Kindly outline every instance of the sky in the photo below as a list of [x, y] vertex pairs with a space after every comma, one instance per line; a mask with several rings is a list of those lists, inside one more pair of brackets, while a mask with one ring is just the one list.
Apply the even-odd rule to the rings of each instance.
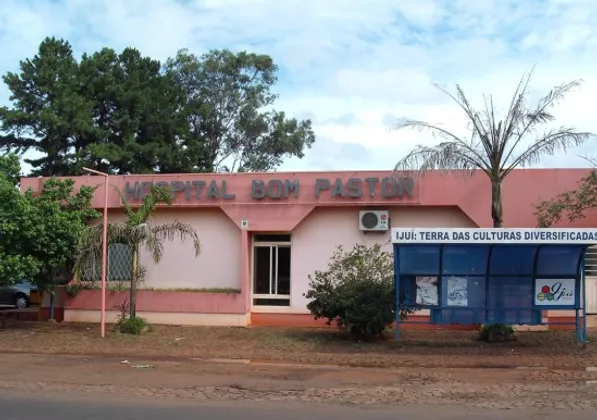
[[[430, 145], [438, 141], [427, 133], [391, 130], [392, 125], [406, 119], [421, 120], [440, 125], [458, 134], [465, 134], [467, 125], [459, 108], [432, 84], [437, 83], [451, 87], [460, 84], [473, 104], [481, 106], [484, 93], [493, 95], [498, 108], [506, 105], [523, 73], [535, 66], [531, 87], [531, 99], [537, 99], [557, 84], [583, 78], [582, 88], [570, 94], [553, 111], [558, 124], [597, 134], [597, 113], [591, 104], [597, 96], [597, 25], [597, 0], [186, 0], [2, 0], [0, 6], [0, 74], [18, 70], [19, 60], [34, 56], [43, 37], [54, 36], [70, 40], [77, 56], [107, 46], [119, 50], [131, 46], [156, 59], [165, 60], [184, 47], [199, 55], [211, 49], [225, 48], [270, 54], [280, 68], [276, 108], [298, 118], [312, 119], [317, 141], [302, 160], [290, 159], [279, 169], [288, 171], [391, 169], [400, 158], [418, 144]], [[545, 157], [538, 167], [576, 167], [589, 165], [581, 156], [597, 157], [597, 140], [558, 155]], [[9, 93], [3, 84], [0, 88], [0, 104], [9, 105]]]

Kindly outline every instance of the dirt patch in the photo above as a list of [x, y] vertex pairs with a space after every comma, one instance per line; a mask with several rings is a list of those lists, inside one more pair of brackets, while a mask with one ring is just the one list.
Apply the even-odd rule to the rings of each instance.
[[[103, 399], [122, 398], [126, 399], [149, 398], [153, 400], [220, 401], [311, 403], [352, 405], [372, 407], [406, 405], [443, 406], [453, 404], [470, 407], [518, 409], [531, 408], [545, 410], [560, 409], [597, 409], [597, 388], [584, 385], [585, 379], [597, 377], [595, 372], [568, 371], [550, 376], [530, 378], [525, 371], [493, 369], [486, 370], [431, 368], [337, 369], [257, 368], [245, 365], [217, 365], [190, 360], [177, 362], [169, 361], [149, 362], [141, 357], [131, 358], [129, 364], [122, 364], [119, 358], [98, 357], [15, 354], [4, 354], [4, 363], [0, 364], [0, 392], [39, 394], [41, 389], [72, 397], [80, 395]], [[153, 367], [139, 370], [133, 366], [148, 364]]]
[[[435, 331], [404, 331], [400, 342], [390, 339], [373, 342], [353, 342], [344, 335], [331, 329], [296, 329], [158, 326], [153, 331], [141, 336], [131, 336], [119, 334], [109, 329], [105, 339], [99, 338], [99, 326], [87, 324], [41, 324], [33, 323], [0, 331], [0, 352], [16, 352], [53, 354], [110, 355], [120, 357], [132, 355], [162, 359], [191, 358], [246, 359], [271, 362], [372, 367], [401, 367], [436, 366], [483, 367], [542, 366], [574, 369], [597, 365], [597, 345], [589, 344], [585, 350], [575, 344], [574, 333], [569, 331], [519, 332], [517, 342], [489, 344], [478, 341], [475, 332], [439, 330]], [[597, 339], [597, 331], [590, 331], [590, 341]]]

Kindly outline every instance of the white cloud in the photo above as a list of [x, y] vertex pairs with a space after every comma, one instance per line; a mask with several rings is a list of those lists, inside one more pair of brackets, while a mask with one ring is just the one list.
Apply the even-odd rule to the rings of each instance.
[[[40, 41], [47, 35], [62, 37], [71, 41], [77, 54], [107, 46], [119, 49], [132, 45], [146, 54], [163, 60], [184, 46], [199, 54], [212, 48], [246, 49], [270, 54], [280, 66], [282, 78], [278, 87], [281, 97], [276, 107], [298, 116], [311, 116], [321, 143], [302, 160], [292, 159], [282, 169], [380, 169], [392, 167], [397, 159], [416, 144], [434, 142], [432, 138], [420, 133], [388, 132], [387, 121], [407, 117], [441, 124], [460, 133], [466, 125], [458, 111], [431, 83], [461, 84], [474, 103], [479, 104], [483, 93], [493, 93], [498, 103], [506, 104], [523, 72], [537, 65], [532, 87], [537, 95], [564, 81], [581, 78], [586, 81], [583, 89], [570, 95], [555, 111], [559, 124], [575, 126], [583, 130], [597, 132], [592, 103], [597, 94], [597, 66], [593, 57], [597, 40], [597, 2], [588, 0], [370, 0], [366, 2], [358, 0], [164, 0], [119, 2], [111, 0], [4, 0], [0, 17], [1, 73], [18, 70], [18, 60], [33, 56]], [[543, 165], [572, 166], [587, 164], [577, 154], [597, 155], [597, 145], [588, 144], [567, 154], [544, 160]], [[8, 103], [8, 91], [0, 87], [0, 103]]]

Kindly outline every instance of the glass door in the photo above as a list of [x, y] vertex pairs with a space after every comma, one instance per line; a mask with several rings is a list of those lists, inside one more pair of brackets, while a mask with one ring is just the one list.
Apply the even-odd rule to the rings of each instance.
[[290, 305], [290, 270], [291, 250], [290, 245], [268, 244], [254, 244], [253, 272], [253, 302], [255, 305], [286, 306]]

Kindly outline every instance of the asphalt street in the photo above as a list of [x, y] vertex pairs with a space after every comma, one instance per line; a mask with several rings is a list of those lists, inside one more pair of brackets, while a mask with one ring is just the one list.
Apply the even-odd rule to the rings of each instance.
[[435, 420], [450, 420], [472, 418], [476, 420], [519, 420], [528, 419], [571, 420], [594, 420], [597, 416], [597, 412], [581, 411], [528, 412], [515, 410], [468, 410], [455, 406], [448, 407], [376, 409], [371, 408], [323, 407], [310, 405], [266, 404], [259, 402], [240, 405], [232, 403], [213, 405], [206, 405], [171, 402], [159, 402], [147, 400], [123, 401], [92, 400], [87, 397], [81, 399], [71, 398], [2, 394], [0, 398], [0, 419], [5, 420], [114, 420], [161, 420], [165, 419], [188, 420], [202, 418], [213, 420], [285, 420], [321, 419], [332, 420], [427, 420], [431, 418]]

